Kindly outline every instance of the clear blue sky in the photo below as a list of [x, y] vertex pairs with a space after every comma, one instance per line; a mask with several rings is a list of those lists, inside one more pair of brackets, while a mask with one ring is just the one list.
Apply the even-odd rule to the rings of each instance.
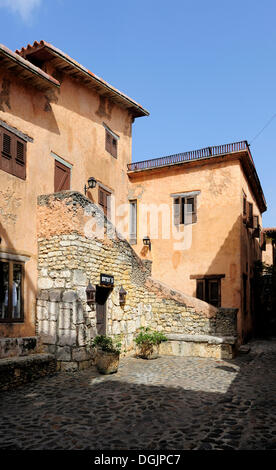
[[[0, 42], [13, 50], [42, 39], [52, 43], [82, 64], [137, 101], [150, 111], [150, 116], [136, 119], [133, 131], [133, 161], [142, 160], [204, 147], [242, 140], [251, 141], [276, 113], [275, 98], [276, 50], [276, 0], [170, 0], [122, 0], [98, 2], [90, 0], [0, 0], [1, 30]], [[276, 117], [252, 143], [251, 150], [268, 205], [268, 210], [263, 217], [263, 226], [276, 226], [276, 159]]]

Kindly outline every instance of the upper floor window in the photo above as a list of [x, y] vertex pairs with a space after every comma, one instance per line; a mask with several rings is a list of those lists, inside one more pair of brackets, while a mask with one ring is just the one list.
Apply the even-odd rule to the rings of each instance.
[[195, 191], [190, 193], [184, 193], [177, 195], [178, 194], [173, 195], [173, 208], [174, 224], [178, 225], [185, 224], [183, 225], [191, 224], [197, 222], [197, 196], [199, 193], [199, 191]]
[[110, 153], [114, 158], [117, 158], [118, 152], [118, 144], [119, 136], [118, 136], [113, 132], [104, 124], [105, 130], [105, 147], [106, 151]]
[[21, 179], [26, 179], [26, 142], [14, 133], [1, 126], [0, 127], [0, 146], [1, 150], [0, 161], [0, 169]]
[[23, 289], [24, 267], [24, 263], [18, 261], [14, 261], [1, 259], [0, 262], [0, 322], [10, 322], [23, 321], [24, 314], [23, 313]]

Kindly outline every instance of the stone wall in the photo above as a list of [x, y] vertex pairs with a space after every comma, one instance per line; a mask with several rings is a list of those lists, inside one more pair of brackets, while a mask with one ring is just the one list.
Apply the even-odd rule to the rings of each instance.
[[17, 356], [19, 357], [40, 352], [42, 351], [42, 345], [40, 342], [39, 337], [35, 336], [34, 337], [4, 338], [0, 338], [0, 358], [14, 357]]
[[[89, 281], [95, 286], [100, 286], [100, 274], [105, 273], [114, 276], [114, 287], [110, 289], [107, 301], [107, 334], [113, 337], [118, 334], [122, 335], [123, 353], [128, 355], [134, 351], [134, 338], [140, 326], [148, 326], [166, 333], [183, 333], [193, 335], [211, 335], [222, 334], [235, 335], [235, 310], [221, 311], [202, 301], [173, 290], [150, 277], [150, 263], [144, 264], [125, 239], [121, 238], [114, 228], [97, 207], [81, 194], [68, 191], [47, 196], [41, 196], [38, 201], [38, 284], [39, 290], [37, 304], [37, 334], [41, 335], [44, 344], [48, 345], [49, 352], [54, 353], [62, 369], [77, 368], [87, 366], [92, 359], [90, 346], [92, 338], [97, 334], [96, 315], [96, 305], [88, 306], [86, 300], [86, 288]], [[119, 290], [122, 285], [127, 292], [125, 305], [119, 305]], [[87, 229], [93, 226], [98, 228], [97, 234]]]

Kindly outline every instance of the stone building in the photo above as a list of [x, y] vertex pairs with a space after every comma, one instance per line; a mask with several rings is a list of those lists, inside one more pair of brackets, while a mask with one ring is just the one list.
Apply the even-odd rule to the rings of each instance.
[[[216, 357], [232, 357], [237, 339], [237, 314], [241, 341], [244, 329], [250, 329], [250, 320], [243, 321], [241, 279], [249, 285], [253, 260], [261, 257], [260, 244], [257, 237], [261, 232], [261, 213], [267, 208], [249, 149], [244, 142], [238, 147], [222, 147], [218, 154], [197, 154], [188, 162], [175, 162], [171, 157], [165, 163], [131, 164], [132, 126], [135, 118], [149, 115], [147, 110], [50, 44], [40, 41], [14, 52], [1, 44], [0, 51], [0, 314], [0, 357], [23, 356], [30, 353], [47, 352], [55, 358], [61, 368], [72, 369], [87, 366], [91, 361], [91, 340], [97, 333], [122, 334], [124, 354], [131, 354], [134, 350], [133, 338], [140, 326], [150, 325], [167, 333], [170, 338], [163, 351], [168, 354], [210, 355]], [[176, 249], [171, 233], [165, 238], [155, 239], [141, 216], [143, 205], [154, 204], [157, 220], [161, 204], [176, 228]], [[95, 304], [87, 305], [86, 290], [89, 283], [95, 288]], [[250, 293], [248, 289], [246, 296], [248, 306]], [[185, 228], [184, 245], [182, 233]]]

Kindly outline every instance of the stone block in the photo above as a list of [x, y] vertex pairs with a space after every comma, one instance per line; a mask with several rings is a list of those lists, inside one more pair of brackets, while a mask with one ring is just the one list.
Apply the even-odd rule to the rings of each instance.
[[71, 361], [71, 348], [68, 346], [59, 347], [58, 345], [56, 353], [56, 359], [59, 361], [64, 361], [68, 362]]
[[87, 286], [87, 277], [84, 271], [76, 269], [74, 270], [73, 271], [73, 284], [76, 286]]
[[51, 289], [53, 286], [53, 280], [47, 277], [42, 277], [38, 279], [38, 289]]

